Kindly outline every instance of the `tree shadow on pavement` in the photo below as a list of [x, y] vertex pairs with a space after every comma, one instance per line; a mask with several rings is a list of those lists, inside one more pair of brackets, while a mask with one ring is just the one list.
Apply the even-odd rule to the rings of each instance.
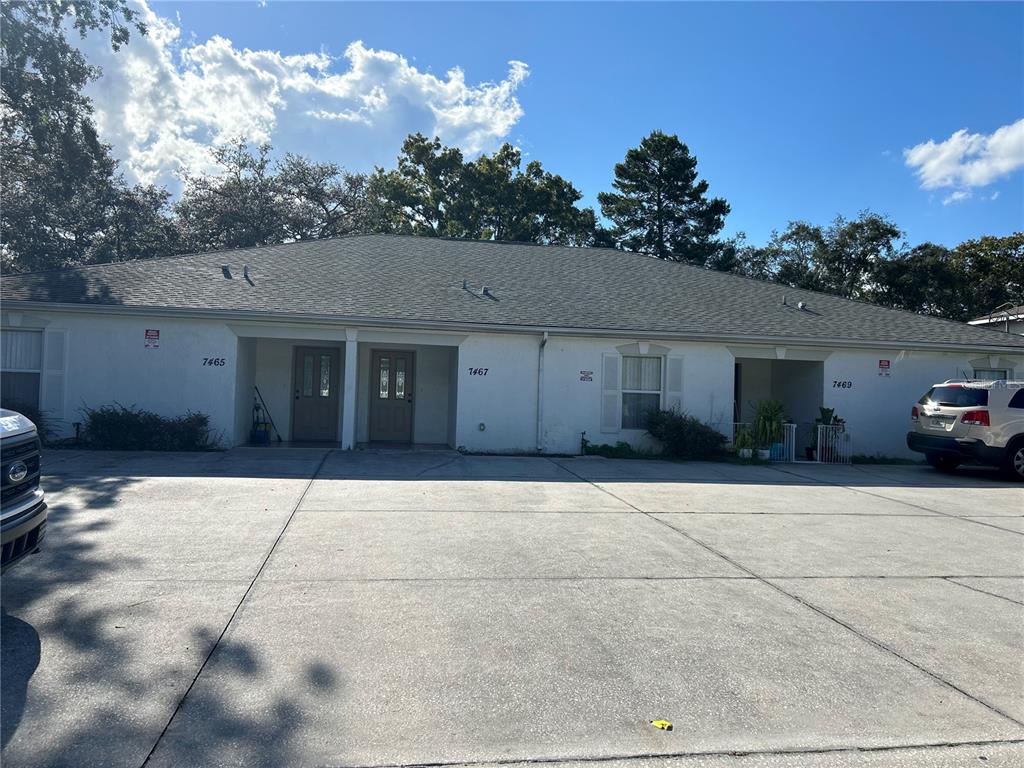
[[[46, 476], [43, 484], [51, 506], [48, 530], [41, 552], [27, 558], [3, 576], [0, 723], [3, 766], [142, 765], [176, 712], [199, 707], [203, 713], [198, 725], [180, 738], [163, 740], [158, 753], [176, 765], [202, 765], [223, 762], [273, 766], [291, 763], [295, 739], [319, 697], [332, 691], [340, 675], [325, 661], [309, 665], [302, 683], [278, 695], [265, 692], [273, 673], [254, 646], [221, 636], [252, 577], [204, 580], [202, 572], [189, 579], [141, 578], [146, 552], [126, 552], [110, 540], [122, 494], [139, 482], [139, 478], [98, 472], [92, 477]], [[215, 674], [218, 685], [196, 684], [186, 702], [182, 700], [205, 661], [204, 675]]]

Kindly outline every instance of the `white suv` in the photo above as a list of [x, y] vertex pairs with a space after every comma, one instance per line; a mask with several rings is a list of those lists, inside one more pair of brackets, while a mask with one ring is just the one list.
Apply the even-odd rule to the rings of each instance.
[[1024, 381], [992, 381], [950, 380], [934, 386], [911, 409], [911, 430], [907, 435], [907, 444], [910, 449], [924, 454], [928, 463], [941, 471], [952, 471], [966, 459], [1001, 467], [1016, 479], [1024, 480]]

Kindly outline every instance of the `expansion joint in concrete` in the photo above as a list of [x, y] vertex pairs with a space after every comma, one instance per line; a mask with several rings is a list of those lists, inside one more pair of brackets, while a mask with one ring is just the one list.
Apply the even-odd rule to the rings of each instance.
[[990, 711], [1019, 726], [1024, 727], [1023, 722], [990, 703], [972, 694], [933, 671], [913, 661], [886, 644], [862, 631], [808, 600], [788, 591], [776, 583], [761, 575], [698, 538], [627, 501], [601, 485], [585, 478], [562, 465], [554, 462], [581, 481], [590, 485], [623, 503], [657, 523], [694, 543], [738, 569], [748, 574], [761, 583], [847, 630], [865, 642], [899, 659], [948, 688], [981, 705]]
[[144, 768], [148, 765], [175, 718], [182, 709], [187, 698], [203, 673], [265, 568], [313, 484], [333, 450], [326, 450], [316, 468], [290, 512], [277, 536], [264, 557], [260, 565], [203, 661], [189, 685], [179, 700], [176, 706], [140, 767]]

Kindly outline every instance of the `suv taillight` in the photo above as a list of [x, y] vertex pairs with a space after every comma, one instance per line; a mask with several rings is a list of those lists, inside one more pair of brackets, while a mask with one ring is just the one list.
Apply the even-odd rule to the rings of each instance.
[[911, 421], [918, 421], [920, 413], [918, 408], [916, 405], [912, 407], [911, 416]]
[[989, 412], [986, 410], [974, 410], [963, 413], [961, 419], [963, 423], [969, 425], [990, 426], [990, 421]]

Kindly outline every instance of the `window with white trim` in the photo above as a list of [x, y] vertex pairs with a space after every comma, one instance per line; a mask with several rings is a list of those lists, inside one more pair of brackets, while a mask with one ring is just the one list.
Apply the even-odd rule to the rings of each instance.
[[622, 385], [621, 429], [647, 429], [647, 413], [661, 409], [662, 389], [662, 358], [657, 356], [623, 356], [621, 378]]
[[992, 381], [1005, 380], [1009, 378], [1007, 369], [981, 368], [974, 368], [974, 379], [984, 381]]
[[3, 329], [0, 333], [0, 399], [4, 407], [16, 409], [20, 406], [38, 409], [40, 405], [40, 385], [42, 365], [43, 333], [39, 330]]

